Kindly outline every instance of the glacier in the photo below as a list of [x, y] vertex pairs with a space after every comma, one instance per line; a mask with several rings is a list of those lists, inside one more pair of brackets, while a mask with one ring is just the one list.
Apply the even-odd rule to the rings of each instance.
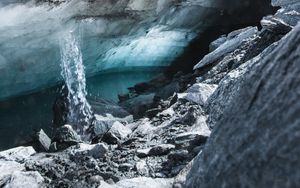
[[[192, 41], [210, 28], [220, 27], [220, 20], [225, 16], [222, 27], [230, 25], [230, 29], [237, 27], [248, 19], [230, 18], [230, 13], [234, 11], [237, 7], [249, 5], [249, 0], [226, 4], [227, 1], [221, 0], [124, 0], [117, 1], [113, 0], [96, 0], [92, 1], [84, 0], [5, 0], [0, 2], [0, 87], [5, 89], [0, 90], [0, 100], [29, 93], [53, 86], [62, 80], [60, 73], [60, 60], [59, 39], [63, 31], [77, 29], [79, 41], [82, 52], [83, 62], [86, 68], [86, 73], [89, 77], [107, 72], [138, 68], [153, 67], [167, 67], [185, 52]], [[247, 17], [247, 11], [240, 16]], [[259, 9], [256, 13], [259, 17]]]
[[[128, 67], [168, 66], [176, 56], [182, 51], [189, 41], [195, 37], [195, 33], [189, 29], [181, 28], [175, 28], [171, 30], [164, 23], [152, 25], [154, 17], [140, 18], [140, 14], [131, 12], [142, 11], [140, 6], [133, 4], [125, 5], [118, 2], [112, 6], [109, 1], [104, 1], [103, 6], [103, 10], [92, 10], [88, 3], [83, 1], [72, 1], [58, 6], [53, 6], [46, 4], [42, 4], [38, 6], [32, 2], [25, 4], [17, 4], [7, 5], [0, 8], [0, 87], [5, 89], [0, 92], [0, 98], [4, 98], [37, 90], [44, 87], [48, 87], [55, 84], [62, 79], [60, 75], [60, 63], [59, 38], [64, 30], [76, 28], [80, 31], [81, 45], [86, 70], [88, 75], [94, 75], [102, 71], [110, 70], [115, 68], [120, 69]], [[127, 6], [139, 10], [125, 10]]]

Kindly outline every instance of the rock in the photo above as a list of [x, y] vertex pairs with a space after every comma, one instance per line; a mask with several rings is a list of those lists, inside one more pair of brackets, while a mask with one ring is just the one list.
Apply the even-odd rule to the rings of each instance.
[[36, 140], [38, 151], [49, 151], [51, 143], [51, 139], [48, 136], [43, 130], [42, 128], [41, 130], [36, 133]]
[[49, 151], [51, 152], [55, 152], [59, 149], [57, 149], [57, 145], [56, 142], [55, 142], [51, 143], [51, 144], [49, 148]]
[[110, 132], [106, 133], [101, 139], [101, 141], [111, 145], [115, 145], [120, 143], [120, 142], [119, 138], [112, 133]]
[[88, 181], [89, 181], [90, 184], [101, 184], [101, 181], [103, 181], [103, 178], [101, 176], [97, 175], [90, 177]]
[[291, 31], [292, 30], [292, 26], [289, 25], [282, 20], [273, 16], [266, 16], [268, 17], [264, 17], [261, 22], [262, 27], [273, 32], [277, 34], [281, 34], [284, 35]]
[[133, 165], [129, 163], [122, 163], [124, 164], [120, 164], [118, 168], [121, 172], [128, 171], [132, 169], [133, 167], [134, 169], [134, 165]]
[[0, 187], [3, 187], [9, 180], [11, 176], [14, 172], [17, 172], [25, 170], [25, 169], [24, 165], [14, 161], [8, 161], [0, 159]]
[[13, 172], [8, 180], [4, 185], [3, 187], [6, 188], [37, 188], [42, 187], [44, 186], [43, 181], [44, 183], [44, 179], [38, 172], [34, 171], [28, 172], [14, 171], [16, 172]]
[[125, 139], [128, 135], [132, 133], [131, 129], [129, 129], [129, 128], [125, 126], [121, 123], [117, 121], [115, 122], [114, 123], [109, 131], [109, 132], [113, 134], [120, 139]]
[[128, 179], [122, 180], [116, 183], [117, 184], [113, 186], [116, 188], [172, 188], [172, 185], [173, 179], [156, 179], [144, 177], [137, 177], [139, 178]]
[[197, 83], [195, 84], [186, 90], [186, 92], [179, 94], [178, 93], [178, 98], [183, 98], [201, 105], [204, 105], [208, 99], [213, 93], [216, 90], [217, 86], [218, 85], [213, 84], [209, 84]]
[[174, 144], [179, 148], [185, 148], [189, 150], [193, 150], [193, 148], [194, 148], [201, 145], [205, 143], [208, 137], [207, 135], [204, 135], [200, 132], [187, 132], [177, 135], [174, 139]]
[[[96, 119], [93, 124], [91, 128], [92, 138], [93, 142], [95, 142], [95, 143], [102, 139], [102, 138], [105, 134], [109, 132], [110, 128], [111, 129], [115, 122], [123, 122], [127, 124], [127, 123], [131, 123], [133, 121], [133, 117], [131, 115], [123, 118], [119, 118], [111, 116], [112, 115], [107, 114], [106, 116], [96, 115], [95, 114]], [[130, 130], [126, 129], [122, 134], [124, 134]], [[117, 124], [116, 125], [117, 127]]]
[[[228, 35], [230, 39], [228, 40], [217, 48], [217, 49], [205, 56], [198, 64], [194, 66], [194, 69], [198, 69], [211, 65], [221, 58], [225, 56], [227, 54], [234, 51], [235, 50], [240, 46], [247, 40], [252, 37], [253, 37], [257, 34], [258, 30], [256, 27], [248, 27], [248, 28], [241, 30], [235, 32]], [[234, 37], [231, 36], [233, 35]]]
[[235, 98], [228, 105], [224, 112], [224, 116], [216, 124], [209, 140], [201, 154], [196, 157], [192, 168], [187, 176], [186, 187], [217, 187], [283, 187], [290, 188], [299, 186], [300, 152], [298, 145], [300, 139], [299, 118], [300, 103], [299, 99], [300, 85], [300, 81], [299, 77], [300, 71], [299, 60], [300, 48], [299, 44], [300, 38], [300, 25], [299, 25], [278, 43], [280, 44], [270, 52], [261, 57], [260, 63], [253, 67], [244, 76], [244, 81], [239, 83], [237, 93], [234, 94]]
[[209, 52], [211, 52], [215, 50], [224, 43], [225, 43], [227, 39], [226, 35], [223, 35], [221, 36], [217, 39], [214, 41], [210, 43], [209, 48]]
[[151, 148], [148, 154], [148, 155], [152, 156], [156, 156], [167, 155], [171, 150], [175, 149], [175, 146], [171, 144], [160, 144], [162, 145], [158, 145]]
[[272, 0], [272, 5], [275, 6], [285, 6], [296, 3], [299, 3], [299, 0]]
[[190, 158], [189, 152], [186, 150], [179, 150], [172, 152], [168, 155], [168, 159], [175, 161], [182, 161], [186, 160]]
[[73, 129], [71, 125], [65, 125], [61, 127], [56, 129], [53, 140], [53, 142], [56, 142], [56, 145], [58, 150], [62, 150], [67, 148], [71, 146], [81, 142], [81, 138], [79, 136]]
[[71, 148], [70, 149], [70, 153], [72, 153], [78, 158], [85, 156], [90, 156], [96, 159], [98, 159], [103, 158], [106, 153], [108, 152], [108, 148], [105, 144], [101, 143], [92, 145], [88, 144], [81, 143], [76, 146]]
[[238, 68], [233, 70], [226, 75], [220, 82], [216, 90], [215, 91], [208, 100], [205, 108], [208, 114], [209, 114], [207, 122], [208, 122], [208, 127], [213, 128], [216, 123], [217, 122], [223, 117], [224, 113], [224, 111], [231, 102], [235, 100], [235, 95], [238, 93], [240, 84], [245, 81], [244, 75], [248, 72], [257, 64], [258, 64], [262, 57], [272, 52], [277, 45], [277, 43], [274, 43], [268, 47], [256, 57], [248, 61], [242, 65]]
[[22, 147], [13, 148], [5, 151], [0, 152], [0, 160], [13, 161], [19, 162], [21, 163], [28, 159], [31, 156], [37, 153], [36, 152], [31, 146], [29, 147], [24, 147], [20, 146]]
[[109, 114], [116, 118], [124, 118], [130, 116], [130, 114], [124, 109], [120, 106], [114, 102], [109, 100], [101, 99], [103, 98], [88, 97], [87, 99], [92, 108], [92, 109], [94, 113], [103, 116], [107, 116], [105, 115]]
[[148, 110], [147, 110], [145, 114], [147, 117], [151, 118], [155, 117], [158, 113], [162, 111], [162, 109], [160, 108], [156, 108]]
[[181, 92], [182, 88], [180, 84], [181, 83], [176, 80], [174, 81], [173, 81], [169, 84], [160, 89], [156, 94], [156, 96], [158, 96], [163, 99], [165, 100], [166, 99], [173, 95], [174, 93], [178, 93]]
[[123, 107], [136, 118], [142, 117], [146, 111], [152, 107], [155, 94], [153, 93], [149, 94], [146, 94], [140, 95], [136, 97], [130, 99], [119, 104]]
[[145, 160], [140, 160], [142, 161], [138, 161], [135, 166], [136, 171], [138, 172], [140, 176], [148, 176], [149, 174], [149, 169], [147, 164]]
[[136, 152], [138, 157], [143, 158], [149, 156], [149, 151], [150, 153], [151, 148], [146, 148], [148, 149], [138, 149]]

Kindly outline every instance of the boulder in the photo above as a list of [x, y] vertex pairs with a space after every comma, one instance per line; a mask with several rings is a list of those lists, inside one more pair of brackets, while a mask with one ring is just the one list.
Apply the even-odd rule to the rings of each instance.
[[8, 161], [0, 159], [0, 187], [3, 187], [9, 180], [11, 176], [14, 172], [17, 172], [25, 170], [25, 169], [24, 165], [14, 161]]
[[186, 92], [178, 94], [178, 98], [183, 98], [192, 102], [194, 102], [200, 105], [204, 105], [208, 99], [213, 93], [216, 90], [217, 86], [218, 85], [212, 84], [196, 83], [186, 90]]
[[51, 143], [51, 139], [48, 136], [43, 130], [42, 128], [41, 130], [36, 133], [36, 140], [35, 138], [36, 142], [35, 142], [37, 145], [38, 151], [49, 151]]
[[186, 187], [192, 188], [201, 185], [202, 188], [210, 187], [283, 187], [288, 188], [299, 187], [300, 163], [299, 157], [300, 153], [299, 143], [300, 137], [299, 117], [300, 105], [299, 97], [300, 89], [300, 67], [299, 63], [300, 59], [300, 24], [285, 37], [280, 41], [278, 46], [269, 53], [260, 58], [260, 63], [253, 67], [243, 76], [245, 81], [238, 83], [239, 90], [236, 91], [234, 99], [228, 105], [223, 116], [216, 124], [209, 140], [201, 154], [196, 157], [186, 180]]
[[71, 125], [65, 125], [61, 127], [56, 129], [53, 139], [53, 142], [56, 142], [56, 146], [58, 150], [62, 150], [67, 148], [78, 143], [82, 142], [80, 137], [73, 129]]
[[256, 27], [248, 27], [248, 28], [232, 32], [228, 36], [229, 39], [215, 50], [204, 57], [199, 63], [194, 66], [194, 69], [198, 69], [211, 65], [226, 55], [235, 50], [240, 46], [247, 40], [248, 40], [252, 37], [253, 37], [257, 34], [258, 30]]
[[167, 155], [171, 150], [175, 149], [175, 146], [171, 144], [161, 144], [156, 146], [155, 146], [150, 149], [149, 154], [151, 156], [156, 156]]
[[13, 161], [19, 162], [21, 163], [28, 159], [31, 156], [35, 154], [36, 154], [36, 152], [33, 147], [25, 147], [21, 146], [21, 147], [14, 148], [4, 151], [0, 152], [0, 160]]
[[103, 158], [106, 153], [108, 152], [108, 148], [105, 144], [101, 143], [92, 145], [88, 144], [81, 143], [76, 146], [73, 146], [73, 147], [69, 149], [70, 153], [77, 157], [77, 158], [86, 156], [90, 156], [96, 159], [98, 159]]
[[44, 186], [44, 178], [36, 171], [24, 172], [20, 171], [17, 171], [13, 172], [8, 180], [4, 185], [3, 187], [6, 188], [39, 188]]
[[125, 126], [121, 123], [117, 121], [115, 122], [114, 123], [109, 131], [109, 132], [113, 134], [120, 139], [125, 139], [128, 135], [132, 133], [132, 130], [129, 128]]

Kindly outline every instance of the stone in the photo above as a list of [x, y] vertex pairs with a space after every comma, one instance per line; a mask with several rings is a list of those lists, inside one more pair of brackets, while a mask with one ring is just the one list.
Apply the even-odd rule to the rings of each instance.
[[[96, 142], [101, 139], [104, 135], [110, 131], [115, 122], [121, 123], [122, 122], [127, 123], [125, 124], [130, 123], [133, 121], [133, 117], [131, 115], [126, 117], [122, 118], [115, 117], [109, 114], [106, 114], [106, 116], [96, 115], [95, 114], [96, 119], [91, 127], [92, 139], [96, 140], [93, 142]], [[125, 128], [127, 130], [123, 132], [122, 132], [122, 136], [128, 132], [129, 130]], [[116, 127], [120, 125], [121, 124], [115, 124]], [[118, 134], [121, 134], [120, 133], [116, 133]]]
[[272, 0], [272, 5], [275, 6], [286, 6], [290, 4], [296, 3], [300, 3], [299, 0]]
[[117, 136], [110, 132], [106, 133], [101, 139], [101, 141], [111, 145], [115, 145], [120, 143], [120, 140]]
[[175, 149], [175, 146], [171, 144], [160, 144], [162, 145], [158, 145], [151, 148], [148, 155], [152, 156], [156, 156], [167, 155], [171, 150]]
[[77, 154], [77, 157], [90, 156], [96, 159], [98, 159], [103, 158], [106, 153], [108, 152], [108, 148], [105, 144], [101, 143], [92, 145], [88, 144], [81, 143], [76, 146], [72, 148], [70, 148], [71, 151], [69, 152], [74, 153], [75, 157]]
[[114, 123], [109, 131], [110, 132], [120, 139], [125, 139], [128, 135], [132, 133], [131, 129], [125, 126], [121, 123], [117, 121], [115, 122]]
[[24, 165], [14, 161], [8, 161], [0, 159], [0, 187], [3, 187], [10, 178], [13, 173], [16, 172], [25, 170], [25, 169]]
[[213, 93], [216, 90], [217, 86], [218, 85], [212, 84], [197, 83], [195, 84], [186, 90], [186, 92], [179, 94], [178, 93], [178, 98], [183, 98], [196, 103], [200, 105], [204, 105], [208, 99]]
[[156, 179], [144, 177], [137, 177], [139, 178], [128, 179], [122, 180], [116, 183], [115, 187], [118, 188], [142, 188], [140, 187], [147, 188], [172, 188], [172, 185], [173, 179], [162, 179], [158, 178]]
[[299, 44], [300, 38], [300, 25], [297, 25], [288, 35], [281, 39], [276, 47], [260, 59], [259, 63], [252, 67], [244, 76], [244, 81], [238, 83], [239, 90], [236, 91], [234, 99], [228, 105], [224, 111], [224, 115], [216, 124], [209, 140], [201, 153], [195, 159], [184, 186], [191, 188], [200, 186], [204, 188], [209, 187], [283, 187], [290, 188], [299, 186], [300, 163], [299, 159], [300, 153], [299, 143], [300, 137], [299, 117], [300, 105], [299, 97], [300, 89], [300, 71], [299, 60], [300, 48]]
[[142, 161], [138, 161], [135, 166], [136, 171], [138, 172], [140, 176], [148, 176], [149, 174], [149, 169], [147, 164], [145, 160], [140, 160]]
[[79, 135], [73, 129], [71, 125], [65, 125], [61, 127], [56, 129], [53, 139], [53, 142], [56, 142], [56, 145], [58, 150], [62, 150], [67, 148], [71, 146], [81, 142], [81, 139]]
[[196, 147], [201, 145], [205, 143], [208, 137], [209, 136], [201, 134], [201, 132], [185, 132], [187, 133], [182, 133], [178, 135], [174, 138], [174, 144], [179, 148], [185, 148], [189, 150], [193, 150]]
[[36, 152], [33, 147], [29, 146], [30, 147], [26, 147], [20, 146], [21, 147], [14, 148], [0, 152], [0, 160], [12, 161], [21, 162], [21, 163], [28, 159], [31, 156], [35, 154], [36, 154]]
[[124, 172], [125, 170], [125, 172], [130, 170], [135, 166], [129, 163], [122, 163], [124, 164], [120, 164], [118, 168], [121, 172]]
[[34, 171], [28, 172], [17, 171], [13, 172], [8, 180], [4, 185], [3, 187], [6, 188], [39, 188], [44, 186], [43, 181], [44, 183], [44, 179], [38, 172]]
[[138, 157], [143, 158], [149, 156], [149, 151], [150, 153], [151, 148], [146, 148], [148, 149], [138, 149], [136, 152]]
[[40, 151], [49, 151], [51, 143], [51, 140], [48, 136], [43, 130], [42, 128], [41, 130], [36, 133], [36, 140], [38, 147]]
[[218, 60], [231, 52], [232, 52], [235, 50], [244, 43], [246, 39], [247, 40], [252, 37], [253, 37], [257, 34], [258, 30], [256, 27], [249, 27], [247, 28], [242, 30], [236, 31], [238, 34], [233, 33], [229, 34], [229, 38], [231, 34], [235, 36], [231, 38], [221, 45], [215, 50], [204, 57], [198, 64], [194, 66], [194, 69], [199, 69], [210, 65], [214, 63]]

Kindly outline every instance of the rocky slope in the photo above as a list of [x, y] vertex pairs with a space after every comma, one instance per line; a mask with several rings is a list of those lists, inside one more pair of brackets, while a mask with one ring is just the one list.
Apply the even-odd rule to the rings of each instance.
[[[264, 17], [261, 22], [261, 29], [252, 26], [234, 31], [215, 40], [210, 46], [210, 51], [194, 68], [194, 72], [190, 74], [179, 73], [166, 82], [158, 82], [159, 79], [133, 87], [130, 94], [122, 98], [122, 107], [137, 107], [136, 113], [143, 107], [143, 112], [134, 114], [138, 118], [134, 119], [121, 108], [106, 102], [98, 103], [99, 109], [109, 109], [105, 111], [96, 111], [96, 123], [91, 129], [92, 144], [82, 143], [76, 132], [69, 125], [59, 126], [54, 137], [50, 139], [41, 130], [37, 135], [37, 144], [32, 147], [20, 147], [0, 152], [0, 187], [110, 187], [114, 188], [125, 187], [205, 187], [299, 187], [299, 181], [299, 111], [299, 83], [300, 25], [296, 26], [300, 18], [300, 1], [273, 0], [273, 5], [283, 7], [274, 15]], [[114, 111], [114, 116], [107, 115], [108, 111]]]

